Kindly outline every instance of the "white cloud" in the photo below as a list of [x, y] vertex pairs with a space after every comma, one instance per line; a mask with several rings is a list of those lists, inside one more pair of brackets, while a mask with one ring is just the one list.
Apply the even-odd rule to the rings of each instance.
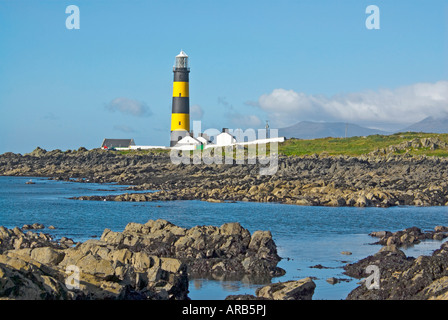
[[104, 106], [106, 109], [112, 112], [118, 111], [124, 114], [132, 115], [138, 117], [142, 117], [151, 115], [152, 113], [146, 103], [131, 99], [123, 97], [119, 97], [114, 99]]
[[419, 83], [394, 89], [383, 89], [376, 91], [367, 91], [351, 93], [344, 93], [328, 97], [321, 95], [309, 95], [291, 90], [275, 89], [271, 93], [260, 96], [256, 105], [267, 113], [272, 121], [279, 127], [290, 125], [302, 120], [321, 121], [345, 121], [361, 123], [411, 123], [419, 121], [428, 116], [448, 115], [448, 81], [440, 81], [435, 83]]

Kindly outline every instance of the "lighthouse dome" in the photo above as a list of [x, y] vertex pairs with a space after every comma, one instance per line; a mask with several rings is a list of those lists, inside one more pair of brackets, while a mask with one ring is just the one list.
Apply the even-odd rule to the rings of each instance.
[[188, 56], [182, 49], [181, 51], [176, 57], [175, 64], [175, 68], [184, 68], [188, 69]]
[[188, 55], [182, 50], [180, 52], [176, 57], [176, 58], [181, 57], [187, 57], [188, 59]]

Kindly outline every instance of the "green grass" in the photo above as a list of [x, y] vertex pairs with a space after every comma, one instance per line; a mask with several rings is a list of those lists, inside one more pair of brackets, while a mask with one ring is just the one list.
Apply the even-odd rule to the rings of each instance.
[[[405, 133], [399, 133], [391, 135], [374, 135], [363, 137], [337, 138], [328, 138], [308, 140], [292, 139], [287, 140], [283, 143], [279, 143], [279, 154], [291, 156], [292, 155], [299, 156], [325, 153], [329, 155], [340, 155], [357, 156], [369, 153], [377, 149], [386, 149], [390, 146], [398, 145], [403, 142], [412, 140], [432, 137], [436, 137], [448, 143], [448, 134], [441, 134], [421, 133], [407, 132]], [[429, 150], [429, 148], [408, 148], [408, 153], [412, 155], [418, 155], [437, 156], [444, 157], [448, 156], [448, 149], [443, 149]], [[405, 150], [399, 150], [394, 154], [402, 154], [406, 152]]]
[[[143, 155], [159, 153], [168, 153], [171, 151], [168, 149], [147, 149], [145, 150], [113, 150], [112, 152], [123, 155]], [[110, 152], [112, 151], [108, 151], [106, 152]]]

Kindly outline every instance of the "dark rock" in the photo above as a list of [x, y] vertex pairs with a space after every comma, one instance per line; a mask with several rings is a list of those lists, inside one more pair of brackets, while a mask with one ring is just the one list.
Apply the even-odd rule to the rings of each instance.
[[262, 297], [258, 297], [253, 295], [245, 294], [241, 295], [230, 295], [225, 298], [225, 300], [233, 300], [231, 301], [238, 300], [270, 300], [270, 299]]
[[314, 266], [310, 266], [309, 268], [322, 269], [331, 269], [331, 267], [326, 267], [320, 264], [318, 264]]
[[394, 250], [382, 250], [376, 254], [344, 267], [346, 274], [359, 279], [368, 277], [371, 275], [366, 272], [367, 266], [374, 266], [378, 267], [379, 277], [379, 288], [375, 289], [371, 287], [368, 289], [366, 284], [362, 284], [347, 295], [347, 300], [406, 300], [415, 299], [419, 300], [436, 299], [448, 299], [448, 244], [445, 243], [430, 256], [421, 256], [417, 258], [408, 257], [400, 250], [392, 248]]
[[375, 244], [388, 245], [386, 246], [394, 245], [400, 247], [405, 247], [417, 244], [426, 239], [442, 240], [448, 236], [445, 232], [441, 232], [437, 230], [443, 230], [447, 227], [439, 226], [434, 229], [437, 231], [433, 231], [423, 232], [420, 228], [414, 227], [408, 228], [400, 231], [394, 232], [385, 231], [379, 232], [373, 232], [369, 234], [374, 237], [378, 237], [381, 239]]
[[280, 282], [272, 284], [267, 285], [256, 290], [256, 295], [250, 295], [246, 294], [242, 295], [230, 295], [225, 298], [225, 300], [311, 300], [316, 286], [314, 282], [311, 278], [305, 278], [300, 280], [294, 281]]
[[314, 282], [311, 278], [306, 278], [300, 280], [294, 281], [280, 282], [265, 286], [256, 290], [256, 296], [276, 300], [311, 300], [316, 286]]
[[210, 274], [225, 276], [237, 274], [241, 276], [248, 275], [262, 275], [279, 276], [285, 274], [284, 270], [276, 266], [280, 260], [270, 232], [266, 231], [256, 231], [252, 235], [238, 223], [227, 223], [218, 228], [213, 226], [198, 226], [188, 229], [178, 227], [165, 220], [160, 219], [155, 221], [151, 220], [144, 225], [135, 223], [128, 224], [122, 233], [105, 230], [101, 238], [102, 241], [128, 248], [134, 252], [144, 251], [149, 254], [180, 259], [187, 265], [189, 274], [206, 276]]
[[326, 281], [327, 282], [330, 284], [334, 285], [335, 284], [339, 282], [339, 281], [338, 279], [334, 277], [329, 277], [331, 278], [327, 278]]
[[36, 230], [43, 229], [45, 228], [43, 224], [35, 223], [31, 225], [27, 224], [23, 225], [22, 230]]

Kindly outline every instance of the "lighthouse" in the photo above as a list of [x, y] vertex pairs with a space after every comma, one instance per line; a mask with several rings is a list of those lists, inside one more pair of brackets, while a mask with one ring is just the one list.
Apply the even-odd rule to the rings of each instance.
[[181, 139], [189, 135], [190, 128], [189, 105], [189, 74], [190, 70], [188, 64], [188, 55], [182, 50], [176, 57], [173, 69], [174, 76], [173, 87], [172, 109], [171, 122], [170, 146], [173, 147]]

